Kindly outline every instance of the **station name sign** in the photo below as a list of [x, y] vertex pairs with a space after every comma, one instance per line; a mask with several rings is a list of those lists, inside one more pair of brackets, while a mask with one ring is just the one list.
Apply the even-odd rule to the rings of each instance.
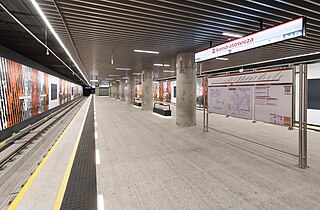
[[259, 47], [275, 43], [294, 38], [302, 36], [305, 36], [306, 30], [306, 21], [305, 17], [301, 17], [269, 28], [252, 34], [247, 36], [243, 37], [237, 39], [208, 49], [195, 53], [195, 62], [200, 62], [219, 57]]

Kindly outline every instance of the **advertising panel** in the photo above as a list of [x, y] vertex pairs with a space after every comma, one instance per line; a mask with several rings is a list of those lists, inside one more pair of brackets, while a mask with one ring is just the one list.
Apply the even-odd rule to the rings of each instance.
[[[3, 130], [18, 123], [44, 112], [53, 107], [60, 105], [61, 97], [58, 93], [60, 90], [60, 79], [37, 70], [5, 58], [0, 57], [0, 130]], [[82, 96], [82, 87], [74, 84], [74, 85], [78, 90], [78, 96]], [[68, 82], [66, 83], [70, 84], [72, 83]]]

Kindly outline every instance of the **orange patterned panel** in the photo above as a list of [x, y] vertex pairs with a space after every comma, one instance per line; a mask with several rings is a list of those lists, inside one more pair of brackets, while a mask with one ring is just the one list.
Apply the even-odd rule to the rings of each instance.
[[7, 72], [8, 76], [8, 87], [6, 92], [8, 103], [7, 115], [8, 127], [9, 127], [17, 123], [21, 122], [22, 117], [21, 112], [22, 114], [22, 110], [21, 103], [19, 97], [23, 95], [22, 86], [22, 65], [10, 60], [8, 60], [8, 68]]

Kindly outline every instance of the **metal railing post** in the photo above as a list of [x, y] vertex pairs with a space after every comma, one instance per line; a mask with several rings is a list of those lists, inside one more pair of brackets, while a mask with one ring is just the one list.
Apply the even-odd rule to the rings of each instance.
[[307, 96], [308, 92], [307, 69], [307, 65], [305, 64], [300, 64], [299, 67], [299, 168], [305, 169], [307, 166], [307, 102], [308, 98]]

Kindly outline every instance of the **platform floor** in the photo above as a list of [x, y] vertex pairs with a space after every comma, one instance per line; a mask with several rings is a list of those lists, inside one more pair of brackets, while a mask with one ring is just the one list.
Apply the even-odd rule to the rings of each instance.
[[71, 158], [76, 152], [80, 137], [79, 133], [81, 132], [87, 115], [90, 103], [92, 97], [89, 97], [73, 119], [64, 131], [50, 151], [43, 160], [22, 189], [8, 209], [34, 210], [59, 209], [62, 201], [66, 186], [68, 180], [66, 176], [66, 171], [71, 169], [74, 158]]
[[97, 165], [98, 195], [103, 195], [105, 208], [110, 210], [121, 209], [266, 209], [320, 209], [320, 133], [309, 132], [309, 169], [303, 170], [297, 167], [298, 158], [292, 155], [297, 154], [298, 130], [288, 131], [287, 128], [259, 123], [254, 124], [250, 121], [216, 115], [210, 115], [209, 126], [217, 130], [210, 129], [208, 133], [202, 133], [202, 111], [197, 111], [198, 126], [186, 128], [176, 126], [174, 117], [170, 119], [164, 119], [154, 115], [151, 111], [143, 111], [113, 99], [105, 97], [96, 97], [97, 127], [97, 147], [99, 151], [101, 164]]
[[[145, 111], [111, 98], [94, 96], [94, 116], [95, 132], [97, 191], [97, 203], [98, 209], [116, 210], [155, 209], [267, 209], [320, 209], [320, 133], [309, 131], [309, 162], [310, 168], [304, 170], [297, 167], [297, 150], [298, 134], [297, 130], [290, 131], [285, 127], [256, 123], [246, 120], [210, 114], [209, 125], [211, 129], [206, 133], [202, 132], [202, 111], [197, 111], [197, 126], [191, 127], [178, 127], [175, 122], [175, 107], [172, 107], [173, 118], [162, 118], [149, 111]], [[25, 194], [20, 195], [20, 200], [17, 204], [19, 209], [55, 209], [58, 198], [63, 199], [63, 185], [67, 184], [69, 177], [65, 177], [72, 164], [71, 160], [77, 146], [77, 140], [81, 133], [88, 110], [90, 99], [88, 99], [73, 122], [72, 122], [61, 140], [28, 188]]]

